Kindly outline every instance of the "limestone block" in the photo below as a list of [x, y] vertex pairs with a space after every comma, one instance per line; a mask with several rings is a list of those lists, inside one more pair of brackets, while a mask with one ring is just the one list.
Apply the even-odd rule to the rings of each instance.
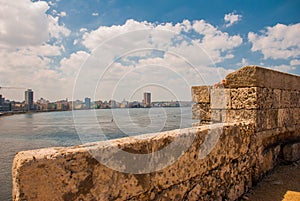
[[257, 113], [256, 120], [256, 131], [261, 131], [266, 130], [273, 129], [278, 127], [278, 109], [263, 109], [261, 110], [257, 110], [256, 115]]
[[296, 107], [300, 108], [300, 91], [291, 91], [290, 98], [290, 103], [291, 103], [290, 107], [294, 108]]
[[266, 123], [267, 121], [266, 125], [267, 123], [266, 128], [269, 129], [273, 129], [278, 127], [278, 110], [276, 109], [270, 109], [266, 111]]
[[255, 87], [245, 87], [247, 88], [243, 88], [231, 89], [230, 93], [231, 95], [231, 108], [234, 109], [254, 109], [259, 108], [259, 105], [257, 99], [258, 93], [259, 88]]
[[231, 104], [230, 91], [229, 89], [221, 88], [214, 88], [214, 86], [211, 90], [211, 108], [214, 109], [229, 109], [231, 108]]
[[225, 122], [255, 122], [256, 118], [256, 115], [257, 111], [255, 110], [245, 110], [247, 109], [236, 110], [230, 109], [232, 110], [226, 110], [226, 117]]
[[296, 161], [300, 159], [300, 143], [296, 143], [294, 144], [289, 144], [284, 146], [283, 149], [283, 154], [284, 160], [291, 162], [292, 162]]
[[283, 127], [290, 126], [294, 124], [294, 119], [293, 121], [294, 116], [289, 108], [285, 108], [283, 109], [279, 109], [278, 112], [278, 127]]
[[287, 108], [291, 107], [291, 91], [286, 90], [282, 90], [281, 97], [281, 108]]
[[192, 86], [191, 92], [192, 96], [192, 101], [198, 103], [209, 103], [210, 101], [210, 94], [211, 86]]
[[[215, 123], [220, 122], [222, 122], [222, 110], [217, 110], [213, 109], [212, 111], [211, 109], [211, 121]], [[224, 113], [224, 110], [223, 111]]]
[[243, 193], [245, 188], [245, 184], [244, 181], [240, 181], [239, 183], [231, 187], [229, 191], [228, 196], [229, 200], [237, 200]]
[[300, 125], [300, 108], [293, 108], [292, 111], [294, 123], [296, 126], [297, 124]]
[[280, 108], [282, 104], [281, 97], [282, 96], [281, 93], [282, 90], [280, 89], [274, 89], [273, 92], [273, 108], [276, 109], [274, 108], [278, 109]]
[[261, 165], [261, 170], [263, 174], [266, 173], [274, 167], [278, 162], [278, 160], [277, 159], [280, 152], [280, 145], [278, 145], [278, 146], [267, 149], [263, 154], [262, 161], [260, 161]]
[[255, 121], [255, 127], [257, 132], [262, 131], [267, 129], [266, 113], [266, 110], [258, 110], [256, 114], [257, 114]]
[[206, 103], [197, 103], [192, 105], [192, 118], [195, 119], [199, 119], [201, 121], [211, 121], [211, 113], [210, 104]]
[[269, 88], [258, 88], [257, 91], [257, 98], [258, 108], [263, 109], [269, 109], [273, 108], [273, 105], [275, 101], [275, 95], [273, 91], [273, 89]]
[[260, 87], [278, 89], [295, 90], [299, 90], [300, 82], [300, 77], [298, 76], [289, 74], [260, 67], [256, 66], [246, 66], [226, 76], [225, 87], [228, 88], [249, 87], [253, 86], [254, 87]]

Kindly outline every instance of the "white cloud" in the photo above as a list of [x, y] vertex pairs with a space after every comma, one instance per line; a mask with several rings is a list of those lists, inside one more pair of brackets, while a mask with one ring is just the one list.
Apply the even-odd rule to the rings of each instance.
[[231, 50], [241, 45], [242, 43], [242, 39], [239, 35], [235, 35], [231, 36], [227, 33], [219, 30], [217, 28], [201, 19], [200, 21], [195, 21], [193, 24], [193, 29], [200, 34], [204, 36], [202, 40], [199, 40], [199, 45], [204, 48], [204, 50], [208, 52], [208, 53], [216, 63], [220, 62], [228, 58], [233, 58], [233, 55], [229, 53], [224, 56], [221, 56], [221, 53], [226, 51]]
[[289, 73], [296, 69], [296, 68], [295, 66], [285, 65], [278, 65], [276, 66], [272, 66], [268, 68], [270, 68], [278, 71], [285, 72]]
[[264, 55], [264, 59], [280, 59], [295, 58], [300, 56], [300, 23], [292, 25], [278, 24], [272, 27], [268, 27], [263, 31], [259, 34], [251, 32], [248, 35], [248, 39], [252, 44], [252, 52], [259, 51]]
[[[55, 93], [50, 93], [50, 91], [58, 87], [59, 84], [58, 79], [58, 75], [56, 71], [49, 68], [48, 67], [51, 62], [49, 58], [40, 56], [34, 53], [34, 51], [27, 51], [23, 49], [23, 50], [12, 52], [10, 52], [3, 50], [0, 53], [1, 62], [0, 63], [0, 78], [1, 82], [0, 85], [3, 85], [3, 83], [8, 86], [17, 86], [27, 88], [33, 88], [37, 95], [47, 97], [48, 93], [52, 98]], [[12, 90], [10, 91], [5, 91], [4, 95], [15, 100], [24, 100], [24, 92], [19, 90]]]
[[49, 27], [48, 31], [49, 31], [51, 37], [59, 39], [62, 37], [65, 37], [70, 35], [71, 31], [63, 25], [60, 25], [59, 22], [59, 17], [54, 17], [49, 15], [48, 17], [49, 23]]
[[224, 19], [226, 23], [226, 25], [224, 26], [229, 27], [236, 23], [242, 19], [242, 15], [236, 14], [235, 12], [231, 12], [233, 13], [225, 14]]
[[29, 0], [16, 0], [14, 1], [0, 0], [0, 47], [10, 48], [11, 47], [17, 47], [29, 45], [37, 45], [41, 44], [49, 39], [48, 30], [48, 21], [47, 16], [45, 13], [49, 8], [48, 3], [41, 1], [36, 2], [32, 2]]
[[291, 60], [290, 63], [290, 65], [295, 66], [299, 66], [300, 64], [300, 60], [298, 59], [294, 59], [296, 60]]
[[72, 53], [69, 58], [63, 58], [60, 62], [60, 69], [64, 75], [63, 77], [75, 77], [75, 76], [78, 72], [80, 69], [81, 64], [90, 56], [87, 52], [81, 51], [77, 51], [79, 52]]
[[[12, 1], [0, 0], [0, 47], [5, 48], [18, 48], [22, 47], [31, 46], [41, 45], [47, 42], [51, 37], [58, 38], [64, 36], [68, 36], [71, 32], [65, 26], [58, 23], [58, 17], [52, 17], [51, 15], [47, 15], [46, 12], [49, 8], [48, 4], [43, 1], [33, 2], [29, 0], [18, 0]], [[63, 12], [62, 11], [61, 15], [63, 16], [67, 13]]]
[[92, 13], [92, 16], [96, 16], [100, 15], [96, 12]]
[[76, 39], [73, 41], [73, 45], [77, 45], [79, 41]]
[[240, 62], [236, 64], [238, 67], [242, 67], [250, 65], [249, 64], [249, 63], [248, 59], [244, 58], [242, 58], [241, 62]]
[[[161, 35], [157, 36], [156, 35], [156, 40], [161, 37], [161, 41], [157, 41], [156, 47], [161, 47], [165, 44], [170, 44], [170, 40], [174, 40], [175, 37], [179, 37], [180, 40], [184, 38], [179, 34], [182, 32], [188, 32], [193, 30], [199, 34], [199, 37], [204, 37], [201, 39], [189, 39], [193, 44], [202, 48], [203, 48], [216, 63], [228, 59], [233, 58], [233, 54], [229, 51], [237, 47], [242, 44], [242, 39], [239, 35], [235, 35], [231, 36], [227, 33], [221, 31], [212, 25], [208, 23], [203, 20], [198, 20], [191, 22], [189, 20], [185, 20], [181, 23], [178, 23], [174, 25], [172, 23], [156, 24], [150, 23], [145, 21], [139, 22], [131, 19], [126, 21], [124, 25], [113, 26], [109, 27], [105, 26], [102, 26], [95, 30], [90, 32], [85, 32], [83, 36], [83, 43], [88, 49], [92, 50], [97, 47], [103, 42], [117, 36], [130, 33], [132, 36], [134, 31], [143, 30], [153, 30], [159, 33]], [[144, 43], [140, 45], [142, 48], [148, 45]], [[180, 43], [184, 46], [189, 46], [184, 43]], [[116, 44], [117, 47], [121, 44]], [[163, 30], [160, 33], [159, 30]], [[177, 49], [181, 49], [178, 46]], [[150, 38], [155, 36], [151, 36]], [[131, 45], [130, 43], [127, 45]]]
[[81, 33], [89, 31], [86, 29], [88, 28], [81, 28], [80, 31]]
[[147, 22], [138, 22], [134, 20], [130, 19], [129, 21], [128, 19], [124, 25], [114, 25], [110, 27], [105, 26], [101, 26], [97, 29], [88, 33], [87, 31], [83, 36], [83, 43], [88, 49], [92, 50], [98, 46], [100, 44], [106, 40], [129, 32], [134, 31], [145, 29], [149, 29], [151, 26], [151, 24]]
[[50, 1], [47, 3], [51, 6], [57, 6], [57, 3], [53, 2], [54, 1]]
[[61, 12], [60, 13], [58, 16], [63, 17], [67, 16], [67, 13], [63, 11]]

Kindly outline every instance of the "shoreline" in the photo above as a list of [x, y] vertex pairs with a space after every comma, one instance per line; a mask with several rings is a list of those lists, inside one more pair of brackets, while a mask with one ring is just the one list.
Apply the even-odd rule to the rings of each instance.
[[5, 116], [9, 116], [21, 114], [26, 114], [39, 113], [54, 112], [60, 112], [69, 111], [73, 111], [71, 110], [48, 110], [46, 111], [14, 111], [4, 112], [0, 112], [0, 117]]
[[[0, 118], [5, 116], [9, 116], [23, 114], [28, 114], [39, 113], [56, 112], [60, 112], [73, 111], [75, 110], [44, 110], [36, 111], [32, 110], [34, 111], [14, 111], [4, 112], [0, 112]], [[102, 108], [96, 109], [92, 108], [94, 109], [76, 109], [75, 111], [86, 110], [97, 110], [118, 109], [137, 109], [135, 108]], [[167, 106], [165, 107], [150, 107], [153, 108], [176, 108], [187, 107], [191, 107], [189, 106]], [[146, 109], [141, 107], [141, 108], [138, 109]], [[148, 109], [150, 108], [145, 108]]]

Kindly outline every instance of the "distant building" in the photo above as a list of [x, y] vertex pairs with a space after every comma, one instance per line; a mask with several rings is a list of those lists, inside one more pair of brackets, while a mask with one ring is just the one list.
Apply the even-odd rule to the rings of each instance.
[[117, 102], [114, 100], [110, 100], [109, 102], [110, 108], [117, 108]]
[[11, 111], [11, 104], [9, 100], [5, 100], [5, 99], [1, 94], [0, 96], [0, 111]]
[[48, 103], [47, 105], [47, 109], [50, 110], [56, 110], [57, 108], [57, 107], [56, 103]]
[[34, 105], [33, 101], [34, 95], [33, 91], [31, 89], [27, 89], [29, 90], [25, 91], [25, 103], [27, 108], [25, 109], [29, 110], [33, 110], [34, 109]]
[[132, 101], [134, 102], [130, 102], [129, 105], [130, 108], [140, 108], [141, 106], [139, 102], [137, 101]]
[[45, 98], [41, 98], [36, 102], [37, 104], [37, 110], [45, 111], [48, 110], [48, 106], [49, 100], [43, 99]]
[[144, 95], [144, 107], [151, 107], [151, 93], [147, 92], [145, 92]]
[[56, 109], [59, 110], [68, 110], [69, 108], [69, 104], [67, 100], [68, 99], [64, 100], [61, 100], [56, 102]]
[[84, 103], [86, 108], [89, 109], [91, 108], [91, 99], [87, 97], [86, 96]]
[[128, 108], [129, 104], [129, 102], [124, 99], [123, 100], [120, 105], [120, 108]]
[[4, 103], [4, 99], [5, 101], [4, 97], [2, 97], [1, 93], [0, 96], [0, 111], [2, 110]]

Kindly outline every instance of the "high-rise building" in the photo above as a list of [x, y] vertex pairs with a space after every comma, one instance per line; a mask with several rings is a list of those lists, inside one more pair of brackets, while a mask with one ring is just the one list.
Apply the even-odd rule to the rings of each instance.
[[1, 107], [4, 103], [4, 97], [2, 97], [1, 93], [0, 96], [0, 105]]
[[34, 109], [33, 98], [33, 94], [34, 94], [32, 90], [31, 89], [27, 89], [29, 90], [25, 91], [25, 102], [27, 110], [32, 110]]
[[145, 92], [144, 95], [144, 107], [151, 107], [151, 93], [147, 92]]
[[87, 97], [86, 96], [84, 103], [85, 101], [85, 105], [87, 109], [90, 109], [91, 107], [91, 99]]
[[117, 102], [114, 100], [110, 100], [109, 102], [110, 108], [116, 108], [117, 106]]
[[3, 111], [4, 105], [4, 101], [5, 101], [4, 97], [2, 97], [1, 93], [0, 96], [0, 111]]

